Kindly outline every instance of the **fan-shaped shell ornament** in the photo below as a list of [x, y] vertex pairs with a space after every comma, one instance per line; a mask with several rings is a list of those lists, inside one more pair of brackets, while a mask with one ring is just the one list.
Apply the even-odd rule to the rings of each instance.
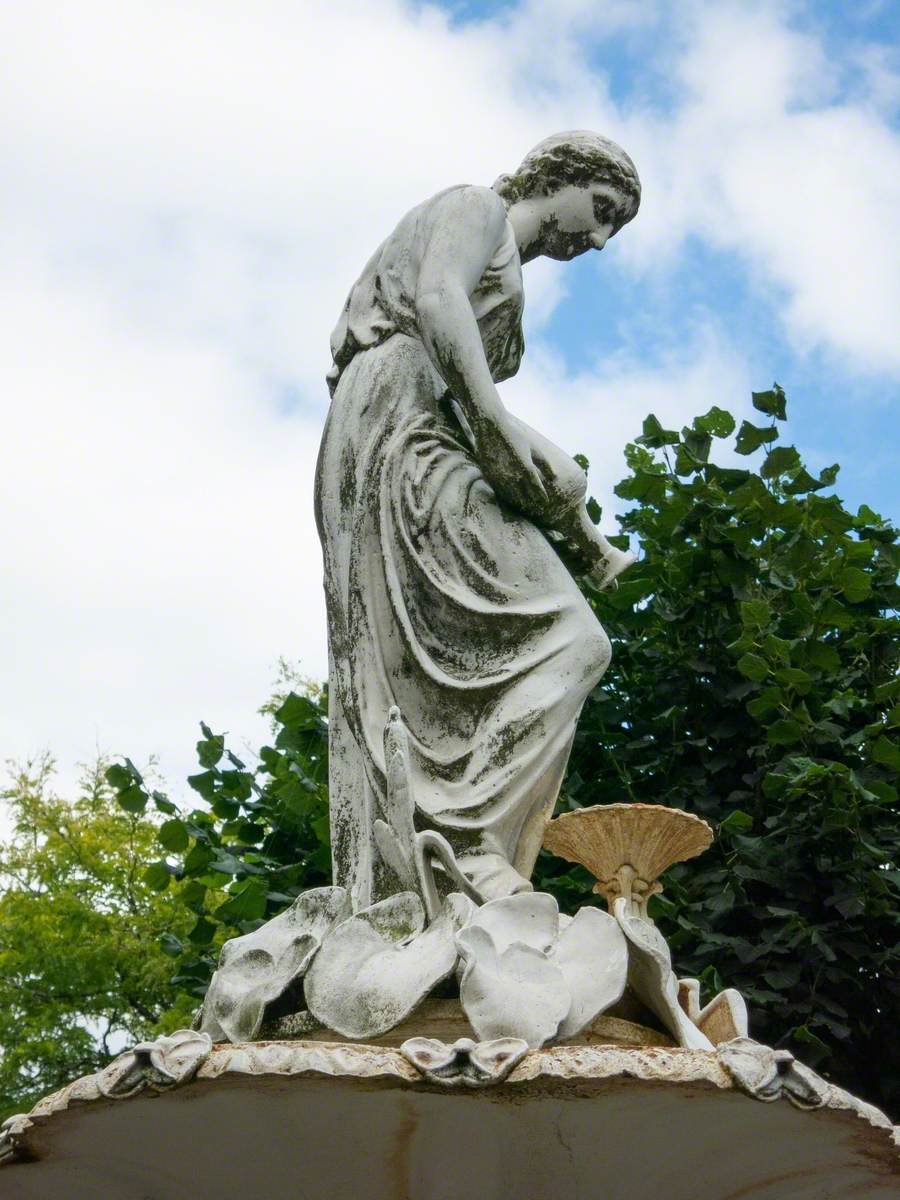
[[645, 910], [650, 895], [663, 889], [657, 882], [659, 876], [674, 863], [692, 858], [706, 850], [714, 839], [712, 829], [704, 820], [681, 810], [655, 805], [621, 803], [588, 807], [562, 814], [548, 824], [543, 839], [544, 847], [558, 856], [585, 866], [597, 879], [594, 891], [604, 895], [610, 908], [614, 899], [621, 894], [639, 901]]

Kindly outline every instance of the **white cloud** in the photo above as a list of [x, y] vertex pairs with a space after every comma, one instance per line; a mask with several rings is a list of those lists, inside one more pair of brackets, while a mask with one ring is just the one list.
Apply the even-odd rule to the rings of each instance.
[[[688, 236], [697, 235], [744, 256], [761, 285], [784, 293], [786, 318], [799, 344], [825, 345], [875, 367], [896, 362], [887, 324], [899, 277], [883, 236], [900, 210], [887, 169], [898, 149], [876, 105], [834, 101], [832, 71], [815, 41], [792, 34], [769, 8], [699, 6], [661, 61], [679, 100], [672, 113], [618, 106], [585, 51], [613, 32], [642, 37], [665, 8], [655, 4], [532, 3], [477, 26], [454, 27], [443, 12], [390, 0], [238, 3], [44, 2], [1, 9], [0, 149], [6, 178], [0, 227], [0, 322], [5, 379], [0, 499], [11, 516], [2, 529], [4, 662], [1, 751], [21, 755], [50, 744], [67, 768], [95, 746], [142, 756], [158, 751], [170, 777], [184, 776], [197, 719], [255, 738], [262, 726], [253, 716], [279, 653], [297, 657], [311, 676], [324, 671], [324, 620], [311, 501], [313, 463], [324, 411], [328, 334], [350, 283], [377, 242], [408, 206], [453, 180], [490, 181], [551, 129], [591, 125], [623, 141], [638, 162], [645, 184], [644, 211], [608, 252], [654, 286]], [[619, 479], [621, 446], [650, 408], [674, 423], [748, 391], [747, 367], [732, 338], [703, 330], [675, 352], [649, 347], [646, 361], [622, 358], [571, 379], [538, 334], [567, 286], [563, 267], [536, 263], [528, 271], [531, 346], [525, 369], [506, 393], [523, 416], [592, 458], [599, 493]]]
[[265, 698], [277, 655], [297, 652], [314, 675], [322, 671], [319, 550], [310, 513], [318, 421], [271, 413], [255, 379], [209, 347], [138, 340], [84, 293], [17, 287], [0, 291], [0, 319], [9, 338], [3, 372], [17, 401], [6, 413], [0, 468], [10, 519], [4, 530], [4, 748], [22, 754], [48, 742], [67, 764], [99, 747], [142, 757], [159, 750], [167, 768], [188, 768], [195, 724], [201, 717], [241, 734], [263, 730], [252, 709]]
[[[887, 84], [883, 71], [849, 101], [838, 99], [839, 69], [813, 37], [789, 30], [774, 5], [721, 4], [696, 7], [683, 29], [672, 79], [683, 99], [668, 119], [645, 113], [635, 122], [634, 140], [645, 183], [644, 209], [622, 253], [645, 268], [658, 269], [660, 258], [675, 256], [690, 236], [736, 254], [749, 268], [758, 288], [770, 296], [798, 350], [825, 349], [861, 371], [900, 371], [900, 345], [896, 333], [900, 302], [900, 139], [880, 109]], [[869, 47], [868, 61], [881, 62]]]

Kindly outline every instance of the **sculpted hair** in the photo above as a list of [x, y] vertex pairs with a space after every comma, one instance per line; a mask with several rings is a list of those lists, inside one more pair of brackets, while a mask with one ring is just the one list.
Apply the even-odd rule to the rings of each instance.
[[640, 181], [634, 163], [626, 152], [614, 142], [590, 131], [570, 131], [553, 135], [543, 140], [528, 153], [514, 174], [501, 176], [494, 185], [497, 192], [510, 204], [522, 199], [551, 194], [568, 185], [583, 186], [601, 184], [615, 189], [625, 201], [622, 224], [632, 219], [638, 210], [641, 192]]

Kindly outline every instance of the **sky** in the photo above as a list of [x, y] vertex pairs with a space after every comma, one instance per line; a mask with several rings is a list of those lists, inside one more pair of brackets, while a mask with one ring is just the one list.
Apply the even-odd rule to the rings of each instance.
[[778, 381], [788, 393], [789, 433], [811, 465], [843, 464], [837, 489], [847, 502], [900, 516], [897, 396], [900, 377], [900, 10], [895, 2], [823, 3], [635, 0], [420, 4], [398, 0], [77, 0], [0, 6], [0, 761], [53, 752], [65, 786], [98, 751], [156, 762], [173, 795], [184, 799], [201, 718], [239, 747], [258, 745], [268, 729], [259, 715], [283, 655], [311, 680], [326, 673], [325, 615], [312, 506], [313, 467], [327, 406], [328, 338], [349, 287], [375, 247], [411, 206], [453, 182], [491, 183], [547, 134], [571, 128], [595, 129], [621, 143], [635, 160], [644, 185], [640, 215], [602, 251], [568, 264], [539, 261], [525, 267], [527, 356], [520, 374], [500, 389], [506, 405], [569, 451], [587, 454], [607, 532], [613, 532], [623, 449], [651, 410], [670, 426], [717, 405], [750, 416], [750, 393]]

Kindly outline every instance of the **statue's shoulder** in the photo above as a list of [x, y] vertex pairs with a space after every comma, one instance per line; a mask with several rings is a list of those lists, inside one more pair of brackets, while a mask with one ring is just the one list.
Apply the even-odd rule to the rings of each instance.
[[486, 218], [505, 219], [506, 211], [503, 201], [492, 188], [480, 185], [458, 184], [445, 189], [428, 199], [421, 207], [431, 210], [475, 211]]
[[414, 228], [418, 236], [424, 238], [423, 245], [429, 241], [436, 229], [455, 230], [469, 238], [477, 229], [494, 235], [498, 244], [502, 241], [507, 218], [505, 205], [500, 197], [491, 188], [478, 185], [460, 184], [445, 189], [426, 200], [409, 215], [412, 221], [402, 223], [397, 232], [407, 233], [410, 225]]

